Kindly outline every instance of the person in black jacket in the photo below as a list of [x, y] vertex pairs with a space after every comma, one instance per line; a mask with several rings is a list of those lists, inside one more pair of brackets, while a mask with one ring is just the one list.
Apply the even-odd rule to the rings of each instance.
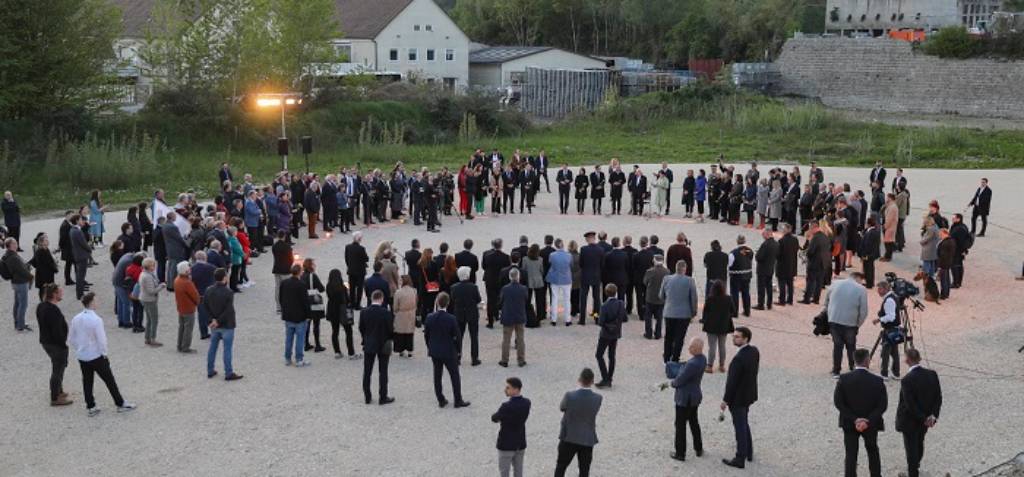
[[272, 246], [273, 264], [272, 271], [275, 281], [275, 301], [277, 308], [279, 314], [281, 310], [279, 296], [280, 283], [290, 275], [290, 270], [294, 260], [294, 255], [292, 247], [288, 240], [288, 235], [287, 231], [283, 229], [279, 229], [276, 234], [276, 241]]
[[423, 328], [424, 336], [433, 365], [434, 388], [439, 407], [443, 408], [447, 406], [448, 402], [443, 393], [442, 380], [443, 369], [447, 369], [450, 377], [453, 390], [455, 408], [468, 407], [470, 403], [463, 400], [461, 389], [461, 381], [459, 371], [459, 354], [457, 350], [460, 339], [459, 326], [455, 316], [445, 311], [449, 304], [450, 296], [443, 292], [438, 295], [436, 304], [437, 311], [428, 315], [424, 322]]
[[70, 286], [75, 284], [71, 274], [74, 261], [73, 253], [70, 238], [70, 229], [78, 222], [70, 209], [65, 212], [65, 220], [61, 222], [59, 229], [58, 242], [58, 246], [64, 266], [65, 286]]
[[455, 254], [455, 262], [457, 267], [468, 267], [470, 271], [469, 281], [475, 283], [477, 280], [477, 272], [480, 267], [479, 260], [476, 255], [472, 253], [472, 249], [475, 243], [470, 239], [466, 239], [464, 242], [464, 250]]
[[[612, 251], [606, 254], [603, 261], [602, 269], [604, 273], [604, 280], [605, 284], [616, 284], [617, 298], [625, 302], [629, 284], [630, 266], [629, 257], [625, 250], [619, 246], [621, 243], [619, 237], [613, 237], [612, 242]], [[628, 322], [628, 314], [623, 320]], [[603, 297], [609, 297], [606, 293]]]
[[867, 218], [867, 227], [859, 244], [858, 256], [860, 257], [865, 278], [865, 286], [870, 287], [875, 283], [875, 262], [880, 256], [879, 252], [881, 239], [881, 232], [877, 224], [876, 217], [872, 216]]
[[509, 255], [502, 251], [503, 240], [495, 238], [492, 242], [492, 249], [485, 252], [482, 257], [483, 278], [487, 297], [487, 328], [493, 328], [493, 323], [498, 317], [498, 309], [499, 295], [501, 288], [501, 271], [512, 263]]
[[479, 308], [482, 300], [471, 270], [469, 266], [460, 266], [457, 272], [460, 281], [451, 287], [451, 297], [456, 318], [459, 326], [458, 353], [461, 360], [464, 339], [467, 327], [470, 335], [471, 359], [471, 365], [476, 366], [480, 365], [478, 336], [479, 324]]
[[[988, 186], [988, 182], [987, 178], [983, 178], [979, 187], [976, 191], [972, 199], [967, 207], [973, 207], [972, 214], [972, 219], [971, 234], [977, 237], [984, 237], [987, 226], [987, 218], [989, 214], [992, 195], [992, 191]], [[977, 220], [980, 216], [982, 220], [982, 228], [980, 233], [975, 234], [977, 227]]]
[[584, 213], [586, 199], [588, 195], [589, 181], [585, 168], [581, 167], [574, 180], [575, 196], [577, 203], [577, 211], [580, 216]]
[[67, 344], [68, 332], [68, 325], [58, 305], [63, 297], [63, 289], [55, 284], [49, 283], [43, 287], [44, 299], [37, 307], [36, 314], [40, 333], [39, 340], [44, 350], [50, 358], [52, 366], [51, 376], [49, 381], [51, 406], [65, 406], [73, 403], [63, 389], [63, 379], [68, 360], [68, 348]]
[[764, 240], [755, 255], [756, 269], [757, 303], [754, 309], [758, 310], [771, 309], [773, 301], [773, 286], [772, 282], [775, 271], [777, 259], [779, 252], [779, 245], [774, 238], [774, 233], [766, 228], [762, 232], [762, 236]]
[[621, 215], [621, 207], [623, 187], [627, 182], [627, 178], [625, 174], [618, 165], [614, 165], [609, 168], [608, 177], [608, 184], [610, 188], [611, 215]]
[[361, 310], [361, 305], [364, 280], [366, 276], [367, 266], [369, 258], [364, 247], [361, 245], [362, 233], [357, 231], [353, 235], [353, 241], [345, 247], [345, 260], [349, 282], [349, 307], [355, 310]]
[[222, 340], [224, 344], [223, 362], [225, 369], [225, 381], [232, 381], [242, 379], [243, 375], [235, 373], [233, 369], [233, 344], [236, 321], [235, 311], [233, 302], [234, 294], [228, 286], [229, 280], [228, 274], [224, 268], [217, 268], [214, 273], [215, 285], [209, 287], [204, 295], [200, 306], [206, 307], [206, 312], [210, 319], [210, 346], [207, 356], [207, 375], [209, 379], [217, 375], [214, 365], [219, 344]]
[[346, 336], [346, 348], [350, 359], [358, 359], [362, 355], [356, 353], [353, 346], [353, 320], [347, 306], [348, 296], [348, 290], [342, 278], [340, 270], [332, 269], [329, 274], [326, 290], [327, 299], [326, 318], [332, 327], [331, 340], [336, 360], [343, 357], [339, 344], [339, 328], [344, 328]]
[[725, 372], [726, 349], [726, 337], [734, 331], [733, 316], [737, 313], [730, 296], [726, 293], [724, 280], [713, 280], [711, 283], [710, 292], [706, 294], [706, 298], [701, 317], [702, 329], [707, 335], [708, 348], [707, 373], [712, 373], [717, 350], [720, 372]]
[[783, 306], [793, 304], [794, 290], [794, 278], [797, 274], [798, 260], [798, 255], [800, 246], [797, 237], [793, 234], [794, 226], [788, 223], [783, 223], [781, 228], [782, 232], [782, 236], [778, 241], [778, 255], [776, 263], [776, 275], [779, 285], [779, 295], [776, 305]]
[[[597, 383], [595, 387], [602, 388], [611, 387], [615, 370], [617, 341], [621, 338], [622, 323], [626, 320], [626, 313], [624, 302], [619, 298], [615, 298], [618, 294], [617, 287], [613, 282], [605, 286], [605, 296], [608, 297], [602, 306], [597, 321], [600, 331], [596, 352], [596, 357], [601, 375], [601, 381]], [[607, 349], [609, 363], [605, 363], [604, 355]]]
[[372, 394], [370, 384], [374, 362], [378, 361], [379, 379], [379, 404], [384, 405], [394, 402], [394, 398], [388, 395], [388, 365], [392, 347], [390, 343], [394, 332], [394, 315], [383, 306], [384, 296], [382, 292], [378, 290], [371, 295], [371, 304], [359, 314], [359, 329], [363, 342], [364, 364], [362, 385], [366, 404], [372, 404]]
[[910, 368], [902, 380], [896, 416], [896, 431], [902, 432], [908, 468], [907, 477], [918, 477], [920, 464], [923, 457], [925, 435], [929, 429], [935, 426], [941, 409], [942, 401], [941, 387], [937, 373], [920, 365], [921, 357], [917, 349], [907, 349], [905, 353], [905, 364]]
[[737, 327], [733, 335], [733, 344], [739, 348], [730, 364], [726, 381], [725, 393], [720, 408], [723, 412], [728, 408], [730, 412], [737, 440], [737, 453], [733, 459], [722, 459], [725, 465], [738, 468], [745, 468], [745, 462], [753, 460], [752, 439], [748, 421], [749, 407], [758, 400], [758, 388], [757, 384], [759, 363], [759, 352], [757, 348], [749, 345], [752, 335], [749, 329], [745, 327]]
[[[325, 351], [325, 347], [321, 346], [320, 335], [320, 321], [325, 315], [325, 307], [321, 296], [321, 303], [317, 304], [310, 303], [308, 315], [310, 320], [306, 327], [304, 339], [306, 351], [312, 350], [317, 353]], [[316, 272], [316, 265], [313, 259], [307, 257], [303, 262], [302, 266], [303, 272], [300, 279], [307, 288], [307, 294], [311, 291], [321, 294], [325, 291], [325, 288]], [[314, 338], [314, 345], [311, 345], [309, 338], [311, 333], [311, 327]]]
[[[646, 303], [646, 289], [643, 280], [647, 270], [653, 266], [654, 258], [654, 252], [649, 245], [649, 240], [647, 236], [641, 236], [639, 242], [640, 249], [632, 257], [630, 264], [630, 284], [635, 294], [637, 315], [642, 319], [645, 315]], [[629, 307], [627, 302], [627, 312]]]
[[590, 182], [592, 205], [592, 212], [594, 215], [598, 215], [602, 214], [602, 202], [605, 195], [604, 189], [606, 182], [606, 176], [600, 169], [600, 165], [596, 165], [594, 171], [590, 175]]
[[300, 278], [303, 268], [301, 264], [293, 264], [290, 273], [290, 277], [282, 282], [280, 288], [281, 318], [285, 323], [285, 347], [284, 356], [286, 366], [292, 366], [293, 342], [294, 346], [295, 366], [300, 367], [308, 365], [304, 358], [303, 338], [308, 327], [309, 309], [307, 286]]
[[573, 182], [573, 174], [567, 164], [563, 164], [556, 176], [556, 180], [559, 194], [559, 206], [560, 214], [564, 215], [567, 214], [569, 203], [569, 196]]
[[48, 236], [44, 233], [40, 233], [35, 240], [34, 253], [33, 257], [28, 263], [35, 270], [35, 284], [39, 291], [40, 301], [45, 301], [45, 285], [55, 282], [55, 277], [59, 270], [54, 258], [49, 248], [49, 241]]
[[951, 288], [956, 289], [961, 287], [964, 274], [964, 261], [973, 243], [973, 237], [963, 222], [964, 218], [962, 214], [954, 213], [950, 230], [950, 235], [956, 242], [957, 247], [952, 268], [952, 281]]
[[845, 477], [855, 477], [857, 473], [857, 463], [859, 448], [859, 439], [863, 438], [868, 457], [870, 476], [881, 477], [881, 468], [877, 438], [879, 432], [884, 430], [884, 422], [883, 415], [887, 407], [887, 392], [883, 379], [868, 370], [870, 363], [870, 353], [867, 349], [859, 348], [854, 353], [856, 366], [854, 370], [840, 376], [834, 392], [834, 403], [839, 413], [839, 427], [843, 429], [845, 450]]
[[713, 240], [710, 244], [711, 250], [705, 254], [703, 260], [706, 270], [706, 278], [705, 295], [709, 294], [713, 281], [719, 280], [727, 284], [728, 276], [729, 254], [723, 252], [719, 240]]
[[587, 309], [587, 300], [588, 294], [592, 294], [593, 305], [591, 311], [592, 315], [596, 315], [600, 307], [600, 287], [602, 279], [602, 268], [605, 254], [604, 249], [595, 242], [596, 233], [591, 231], [584, 234], [587, 244], [580, 251], [581, 285], [579, 294], [580, 300], [579, 310], [580, 314], [580, 325], [586, 325]]
[[525, 424], [529, 416], [531, 405], [531, 401], [521, 395], [522, 381], [516, 377], [506, 378], [505, 395], [510, 399], [502, 404], [496, 413], [492, 414], [491, 421], [500, 424], [496, 446], [499, 456], [498, 460], [499, 472], [502, 477], [508, 477], [511, 467], [515, 477], [523, 477], [523, 463], [524, 453], [527, 446]]
[[648, 190], [648, 181], [639, 168], [636, 168], [634, 172], [629, 179], [629, 189], [631, 196], [631, 215], [640, 215], [643, 213], [644, 203]]

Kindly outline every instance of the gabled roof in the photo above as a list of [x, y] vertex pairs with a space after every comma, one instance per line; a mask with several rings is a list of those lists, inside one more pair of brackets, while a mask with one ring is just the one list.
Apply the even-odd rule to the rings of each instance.
[[495, 46], [479, 49], [471, 52], [469, 56], [469, 60], [470, 64], [502, 63], [554, 49], [553, 47], [525, 46]]
[[[411, 4], [413, 0], [335, 0], [335, 18], [345, 38], [362, 39], [373, 39], [403, 11]], [[145, 30], [155, 6], [159, 0], [109, 0], [121, 9], [123, 14], [123, 36], [128, 37], [140, 38], [145, 36]]]

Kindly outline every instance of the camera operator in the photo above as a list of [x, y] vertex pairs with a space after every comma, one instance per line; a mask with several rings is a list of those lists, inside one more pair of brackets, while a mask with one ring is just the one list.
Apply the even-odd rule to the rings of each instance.
[[882, 352], [881, 366], [880, 370], [883, 379], [889, 379], [889, 362], [891, 357], [893, 379], [899, 379], [899, 360], [898, 343], [891, 338], [899, 332], [900, 322], [898, 312], [898, 297], [893, 293], [891, 284], [887, 281], [879, 281], [876, 286], [876, 291], [882, 298], [882, 304], [877, 314], [878, 318], [873, 320], [873, 324], [881, 324], [882, 330], [881, 342]]

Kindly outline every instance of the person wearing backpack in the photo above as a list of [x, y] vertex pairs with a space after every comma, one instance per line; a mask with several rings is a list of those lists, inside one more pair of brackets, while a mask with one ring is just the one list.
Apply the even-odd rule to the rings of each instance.
[[13, 313], [15, 329], [20, 332], [29, 332], [33, 330], [24, 322], [28, 304], [28, 290], [34, 277], [26, 263], [18, 253], [19, 246], [17, 240], [9, 236], [4, 242], [5, 252], [0, 262], [0, 277], [11, 282], [11, 286], [14, 293]]

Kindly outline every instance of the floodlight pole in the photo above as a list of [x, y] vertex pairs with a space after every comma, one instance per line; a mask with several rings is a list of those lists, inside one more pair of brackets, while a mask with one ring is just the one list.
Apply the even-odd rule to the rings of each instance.
[[[287, 141], [286, 128], [285, 115], [286, 101], [283, 96], [280, 101], [281, 117], [281, 138]], [[288, 170], [287, 160], [288, 162], [288, 157], [287, 153], [282, 156], [282, 162], [283, 172]]]

